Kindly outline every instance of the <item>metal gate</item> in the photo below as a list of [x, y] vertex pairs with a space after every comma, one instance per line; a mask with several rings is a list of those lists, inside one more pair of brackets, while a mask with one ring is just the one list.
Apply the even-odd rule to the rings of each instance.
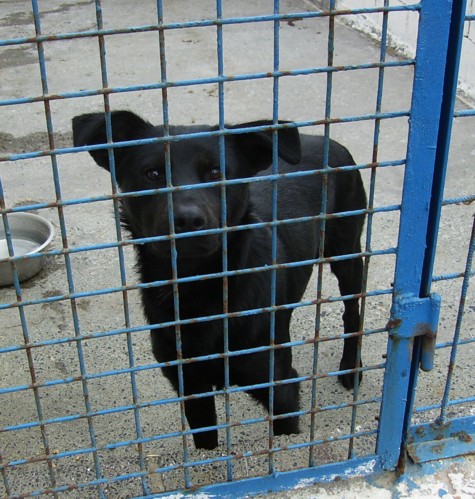
[[[463, 120], [474, 116], [473, 109], [455, 109], [459, 65], [462, 52], [462, 41], [469, 21], [474, 21], [474, 15], [466, 13], [467, 2], [454, 2], [448, 41], [448, 48], [436, 151], [434, 158], [432, 189], [427, 191], [429, 205], [426, 246], [424, 250], [421, 246], [422, 264], [418, 279], [412, 282], [406, 267], [401, 264], [399, 277], [402, 283], [399, 291], [406, 295], [394, 299], [394, 316], [404, 321], [406, 307], [412, 308], [411, 302], [418, 308], [425, 309], [428, 318], [436, 318], [441, 300], [437, 295], [430, 295], [431, 286], [445, 281], [459, 291], [459, 301], [453, 306], [456, 313], [450, 326], [450, 335], [442, 340], [435, 339], [428, 328], [425, 332], [419, 331], [420, 336], [415, 341], [410, 380], [406, 424], [413, 420], [404, 439], [404, 447], [414, 462], [423, 462], [443, 457], [450, 457], [473, 452], [473, 412], [470, 408], [472, 397], [467, 393], [460, 395], [454, 375], [463, 354], [468, 354], [472, 341], [470, 331], [473, 320], [470, 313], [473, 309], [473, 291], [470, 299], [469, 282], [474, 273], [472, 266], [475, 247], [475, 218], [465, 225], [465, 235], [459, 272], [448, 273], [445, 266], [441, 267], [443, 273], [434, 275], [434, 263], [438, 249], [437, 242], [440, 221], [443, 216], [442, 210], [462, 204], [471, 205], [474, 200], [473, 192], [459, 190], [456, 197], [444, 197], [444, 187], [449, 192], [451, 187], [446, 185], [451, 134], [455, 119], [463, 126]], [[417, 391], [419, 365], [432, 368], [435, 349], [447, 355], [447, 361], [443, 363], [445, 377], [442, 381], [443, 391], [423, 402]], [[401, 243], [399, 259], [405, 259]], [[443, 301], [444, 286], [440, 286]], [[456, 286], [452, 279], [459, 279]], [[464, 317], [465, 309], [469, 313]], [[395, 285], [395, 293], [399, 290]], [[420, 314], [416, 321], [420, 322]], [[415, 330], [421, 326], [417, 324]]]
[[[149, 497], [197, 491], [221, 497], [280, 490], [403, 467], [407, 455], [416, 462], [473, 452], [475, 389], [454, 388], [469, 372], [474, 309], [469, 287], [475, 242], [470, 211], [475, 194], [459, 190], [443, 198], [453, 122], [474, 124], [474, 109], [455, 108], [458, 69], [464, 31], [475, 19], [463, 1], [424, 0], [396, 6], [387, 0], [380, 7], [339, 10], [331, 0], [327, 10], [317, 10], [311, 2], [258, 0], [251, 5], [219, 0], [202, 3], [200, 16], [185, 2], [143, 4], [147, 19], [129, 2], [115, 2], [118, 19], [110, 23], [111, 5], [103, 1], [40, 4], [34, 1], [3, 16], [0, 61], [6, 67], [0, 98], [3, 124], [10, 123], [11, 136], [0, 127], [0, 206], [5, 236], [6, 264], [13, 277], [13, 286], [0, 288], [0, 448], [1, 494], [6, 496]], [[171, 198], [174, 186], [135, 193], [119, 192], [116, 179], [98, 175], [85, 151], [113, 149], [109, 125], [107, 144], [73, 148], [68, 130], [71, 116], [101, 109], [110, 121], [110, 111], [132, 103], [157, 115], [166, 127], [173, 122], [170, 100], [187, 109], [186, 119], [206, 110], [192, 106], [206, 95], [216, 109], [217, 131], [166, 136], [167, 143], [218, 135], [223, 172], [225, 136], [273, 129], [273, 156], [277, 158], [277, 130], [286, 127], [324, 135], [323, 179], [336, 174], [327, 166], [330, 136], [350, 146], [366, 140], [370, 153], [340, 171], [360, 170], [365, 176], [369, 208], [336, 214], [341, 218], [367, 214], [362, 253], [336, 256], [336, 260], [364, 258], [363, 292], [359, 294], [361, 318], [359, 331], [338, 333], [340, 308], [355, 295], [340, 296], [326, 269], [334, 261], [321, 253], [315, 260], [292, 264], [315, 264], [315, 276], [301, 302], [284, 305], [295, 310], [290, 343], [298, 366], [301, 389], [301, 434], [274, 437], [272, 427], [274, 416], [259, 411], [243, 393], [258, 386], [234, 387], [226, 379], [223, 388], [213, 392], [221, 406], [218, 411], [219, 451], [194, 450], [184, 412], [185, 395], [182, 387], [174, 394], [159, 373], [168, 364], [153, 360], [147, 338], [150, 327], [140, 314], [139, 291], [148, 286], [162, 287], [170, 282], [141, 283], [134, 277], [132, 248], [151, 239], [131, 239], [120, 230], [119, 198], [160, 194]], [[34, 211], [50, 220], [59, 232], [42, 272], [31, 281], [19, 282], [18, 267], [39, 255], [15, 255], [12, 241], [11, 216]], [[381, 47], [359, 60], [339, 54], [339, 43], [357, 43], [339, 21], [360, 13], [381, 20]], [[388, 53], [388, 26], [393, 16], [408, 12], [419, 20], [416, 58], [403, 60]], [[386, 93], [393, 70], [414, 73], [409, 106], [394, 109]], [[370, 92], [367, 80], [356, 81], [353, 102], [336, 100], [347, 75], [375, 75], [373, 111], [358, 108], [358, 96]], [[364, 367], [342, 372], [337, 369], [335, 353], [347, 337], [359, 338]], [[450, 260], [436, 255], [440, 221], [445, 216], [461, 226], [456, 240], [439, 238], [452, 249]], [[383, 157], [384, 133], [403, 133], [409, 117], [405, 158]], [[466, 182], [458, 178], [456, 188], [473, 189], [473, 143], [456, 145], [464, 154]], [[403, 192], [396, 204], [378, 198], [380, 185], [403, 177]], [[249, 125], [248, 115], [264, 96], [269, 99], [268, 114], [273, 125]], [[373, 248], [378, 230], [394, 231], [400, 227], [395, 243]], [[299, 92], [321, 85], [319, 105], [299, 100]], [[245, 231], [271, 226], [274, 247], [278, 223], [299, 223], [274, 217], [273, 222], [237, 228]], [[355, 387], [348, 393], [335, 381], [340, 374], [355, 373]], [[245, 50], [242, 67], [225, 56], [238, 42]], [[172, 324], [153, 324], [152, 329], [175, 326], [180, 350], [180, 327], [190, 322], [177, 314]], [[257, 49], [269, 52], [270, 67], [251, 65]], [[274, 314], [283, 307], [273, 303], [265, 310], [247, 309], [243, 315]], [[135, 57], [122, 57], [133, 37], [142, 37]], [[246, 179], [247, 183], [271, 181], [277, 184], [281, 177], [275, 165], [272, 176]], [[222, 277], [225, 282], [237, 272], [226, 270], [218, 276], [200, 275], [186, 278], [190, 281]], [[279, 266], [274, 259], [266, 269], [243, 269], [247, 272], [272, 272], [274, 285]], [[31, 68], [40, 71], [39, 86], [27, 87]], [[224, 125], [244, 110], [243, 128]], [[44, 117], [42, 139], [28, 123]], [[96, 68], [100, 74], [97, 87], [83, 76]], [[229, 320], [226, 308], [220, 316], [198, 318], [201, 322]], [[324, 204], [318, 218], [324, 238], [327, 215]], [[234, 95], [245, 93], [251, 106], [233, 103]], [[286, 57], [293, 36], [304, 41]], [[178, 357], [174, 363], [180, 371], [185, 363], [201, 361]], [[247, 354], [224, 347], [223, 358]], [[241, 33], [246, 26], [257, 36], [249, 42]], [[193, 51], [213, 39], [213, 51]], [[294, 119], [292, 112], [306, 118], [279, 125], [279, 119]], [[152, 41], [157, 45], [155, 60], [146, 52]], [[259, 388], [277, 386], [272, 374]], [[173, 277], [177, 298], [180, 279], [174, 266]], [[155, 138], [128, 142], [137, 145], [161, 141]], [[216, 229], [225, 240], [233, 227]], [[207, 72], [206, 58], [215, 60], [211, 73]], [[440, 313], [444, 332], [436, 337]], [[136, 81], [136, 75], [146, 74], [150, 81]], [[446, 299], [459, 292], [457, 305]], [[68, 27], [57, 28], [64, 14]], [[222, 193], [234, 181], [221, 182]], [[274, 353], [273, 330], [268, 348]], [[365, 373], [360, 386], [358, 372]]]

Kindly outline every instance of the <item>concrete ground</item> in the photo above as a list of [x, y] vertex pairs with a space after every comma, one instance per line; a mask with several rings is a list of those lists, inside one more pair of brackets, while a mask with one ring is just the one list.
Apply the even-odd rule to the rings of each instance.
[[[84, 38], [44, 43], [50, 94], [102, 87], [97, 39]], [[154, 31], [106, 37], [108, 78], [110, 87], [153, 83], [160, 79], [158, 36]], [[217, 74], [216, 28], [188, 28], [166, 32], [168, 80], [212, 77]], [[272, 71], [273, 23], [251, 23], [224, 27], [225, 71], [226, 75]], [[131, 445], [108, 450], [102, 446], [137, 438], [133, 410], [92, 417], [102, 474], [108, 478], [139, 471], [137, 447]], [[53, 202], [55, 195], [49, 157], [0, 163], [0, 171], [7, 207]], [[281, 70], [326, 66], [328, 21], [324, 19], [299, 19], [281, 22]], [[0, 106], [0, 154], [48, 149], [43, 103]], [[36, 47], [28, 44], [0, 47], [0, 100], [42, 95]], [[382, 385], [387, 333], [376, 333], [364, 339], [363, 364], [375, 368], [367, 371], [357, 399], [365, 402], [356, 411], [355, 432], [376, 431]], [[461, 272], [464, 268], [474, 205], [460, 203], [444, 209], [435, 274]], [[320, 119], [324, 116], [326, 75], [285, 77], [280, 80], [280, 118], [299, 121]], [[378, 70], [336, 72], [333, 78], [332, 117], [374, 113], [376, 101]], [[112, 202], [66, 206], [64, 213], [69, 247], [115, 241]], [[110, 179], [86, 153], [57, 156], [63, 200], [110, 194]], [[238, 123], [272, 116], [272, 79], [259, 79], [225, 84], [226, 122]], [[475, 118], [455, 120], [446, 197], [474, 194]], [[218, 87], [214, 84], [170, 88], [170, 121], [175, 124], [218, 122]], [[121, 285], [116, 249], [76, 252], [70, 259], [77, 292], [105, 289]], [[71, 305], [65, 300], [24, 307], [31, 343], [75, 337]], [[43, 34], [87, 31], [96, 27], [94, 1], [44, 0], [40, 3]], [[124, 324], [123, 294], [111, 293], [77, 299], [78, 332], [83, 335], [120, 329]], [[235, 427], [232, 432], [236, 479], [267, 473], [268, 457], [258, 452], [268, 447], [267, 427], [265, 423]], [[317, 463], [332, 463], [347, 459], [349, 440], [339, 438], [350, 431], [351, 409], [344, 407], [320, 412], [314, 435], [323, 442], [314, 448]], [[81, 372], [75, 340], [30, 349], [39, 384], [79, 376]], [[128, 367], [130, 350], [125, 334], [81, 340], [87, 374], [96, 374]], [[44, 420], [85, 413], [83, 387], [78, 381], [38, 388]], [[90, 410], [94, 412], [132, 404], [130, 375], [125, 373], [88, 380]], [[337, 21], [334, 66], [378, 62], [379, 46]], [[55, 147], [71, 146], [71, 118], [78, 114], [104, 109], [102, 96], [51, 101]], [[103, 3], [105, 29], [156, 23], [156, 2], [117, 0]], [[22, 285], [23, 301], [59, 296], [68, 292], [64, 258], [52, 257], [38, 276]], [[372, 162], [374, 123], [370, 120], [331, 125], [331, 136], [348, 146], [358, 164]], [[0, 458], [5, 462], [41, 456], [45, 451], [38, 427], [0, 433]], [[45, 426], [51, 452], [60, 453], [92, 446], [87, 422], [87, 418]], [[0, 0], [0, 37], [4, 39], [34, 36], [30, 2], [26, 1]], [[0, 395], [0, 426], [5, 427], [39, 420], [33, 390], [21, 390]], [[383, 111], [409, 110], [413, 70], [408, 66], [385, 70]], [[110, 95], [111, 109], [131, 109], [155, 124], [162, 120], [161, 91], [138, 91]], [[12, 496], [51, 487], [47, 465], [42, 461], [6, 469]], [[438, 471], [422, 479], [446, 484], [437, 489], [455, 497], [473, 496], [473, 460], [451, 462], [453, 473]], [[95, 478], [92, 453], [59, 458], [52, 469], [57, 486], [88, 482]], [[378, 157], [381, 162], [405, 158], [408, 118], [383, 120]], [[142, 407], [139, 422], [145, 438], [179, 429], [178, 404]], [[421, 375], [416, 405], [438, 404], [443, 393], [450, 349], [438, 349], [435, 370]], [[142, 450], [148, 470], [175, 465], [184, 460], [180, 437], [145, 443]], [[25, 350], [0, 353], [1, 388], [21, 387], [32, 382]], [[439, 343], [452, 340], [461, 282], [452, 279], [433, 286], [443, 296]], [[165, 22], [214, 18], [215, 1], [168, 0], [165, 4]], [[400, 203], [404, 167], [389, 167], [377, 171], [375, 207]], [[475, 395], [472, 376], [473, 342], [460, 346], [451, 394], [453, 400]], [[175, 396], [158, 369], [145, 369], [136, 375], [140, 404]], [[348, 482], [349, 488], [336, 484], [289, 492], [288, 497], [336, 496], [341, 497], [376, 497], [367, 480]], [[374, 251], [397, 246], [398, 212], [389, 212], [374, 216], [371, 245]], [[25, 344], [17, 308], [0, 310], [0, 348]], [[318, 407], [331, 407], [350, 403], [353, 396], [339, 385], [333, 376], [317, 382]], [[367, 289], [390, 289], [394, 268], [394, 256], [372, 257]], [[390, 300], [388, 294], [367, 299], [365, 329], [383, 329], [388, 319]], [[271, 14], [273, 1], [235, 2], [225, 0], [223, 17]], [[192, 483], [200, 485], [226, 480], [226, 464], [215, 462], [190, 469]], [[294, 313], [291, 334], [294, 341], [313, 337], [314, 308], [300, 308]], [[320, 344], [318, 373], [338, 370], [342, 340], [332, 340]], [[277, 452], [274, 459], [278, 472], [308, 466], [308, 448]], [[264, 416], [264, 411], [243, 394], [232, 394], [232, 421]], [[330, 337], [341, 332], [341, 303], [322, 305], [322, 337]], [[130, 337], [136, 366], [153, 366], [147, 330]], [[183, 487], [183, 471], [172, 469], [151, 479], [152, 491], [158, 493]], [[103, 490], [109, 498], [130, 497], [142, 494], [139, 479], [108, 483]], [[294, 348], [295, 365], [301, 375], [312, 373], [313, 347], [307, 345]], [[402, 484], [387, 476], [372, 484], [383, 496], [405, 497]], [[471, 339], [475, 333], [474, 286], [467, 300], [462, 339]], [[127, 293], [132, 327], [145, 324], [137, 291]], [[375, 434], [354, 438], [352, 451], [360, 457], [374, 453]], [[279, 447], [309, 441], [309, 418], [302, 418], [302, 434], [274, 439]], [[304, 0], [282, 0], [281, 12], [314, 11], [314, 3]], [[52, 249], [62, 248], [57, 208], [47, 208], [37, 211], [53, 223], [57, 232]], [[190, 442], [190, 461], [209, 459], [226, 453], [223, 432], [219, 451], [196, 451]], [[324, 268], [324, 296], [339, 296], [335, 278]], [[127, 284], [137, 283], [132, 248], [126, 248]], [[448, 417], [472, 415], [475, 407], [469, 402], [452, 406]], [[17, 301], [13, 287], [0, 288], [0, 304]], [[310, 408], [311, 384], [301, 385], [301, 407]], [[69, 497], [96, 497], [95, 489], [63, 493]], [[415, 422], [431, 421], [437, 411], [429, 411], [415, 415]], [[218, 396], [219, 422], [224, 420], [224, 399]], [[313, 279], [305, 297], [314, 299], [316, 287]], [[466, 476], [459, 489], [450, 476]], [[322, 127], [313, 127], [305, 133], [322, 134]], [[436, 496], [411, 486], [423, 497]], [[249, 458], [241, 455], [250, 451], [257, 453]], [[369, 187], [369, 175], [363, 172], [365, 183]], [[6, 493], [0, 480], [0, 495]]]

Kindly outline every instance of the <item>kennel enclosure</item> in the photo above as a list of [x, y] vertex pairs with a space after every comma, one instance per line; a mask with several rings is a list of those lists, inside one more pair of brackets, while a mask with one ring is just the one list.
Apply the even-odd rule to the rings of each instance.
[[[319, 10], [313, 2], [266, 0], [256, 2], [204, 1], [192, 7], [190, 2], [146, 2], [141, 10], [126, 2], [36, 2], [2, 3], [0, 53], [2, 75], [0, 143], [0, 208], [15, 285], [0, 289], [0, 472], [0, 490], [4, 496], [150, 497], [195, 491], [220, 496], [241, 496], [394, 469], [408, 458], [418, 462], [473, 452], [473, 387], [467, 382], [473, 345], [473, 215], [474, 187], [473, 162], [475, 114], [473, 108], [456, 102], [458, 66], [474, 17], [467, 2], [440, 0], [400, 3], [386, 0], [376, 7], [340, 10], [333, 0]], [[70, 120], [75, 115], [93, 110], [106, 112], [127, 107], [155, 123], [217, 123], [223, 175], [226, 136], [265, 128], [233, 129], [226, 125], [270, 117], [273, 131], [285, 126], [324, 136], [337, 139], [349, 147], [357, 162], [341, 169], [362, 171], [368, 196], [362, 254], [365, 264], [364, 290], [360, 297], [362, 319], [359, 330], [348, 334], [360, 337], [363, 379], [348, 393], [337, 384], [339, 354], [344, 336], [340, 322], [342, 302], [353, 297], [340, 297], [323, 252], [315, 260], [315, 275], [301, 303], [287, 305], [295, 310], [290, 343], [301, 381], [301, 434], [289, 437], [274, 437], [270, 418], [246, 397], [243, 389], [228, 384], [218, 391], [220, 451], [200, 452], [194, 449], [183, 411], [185, 395], [171, 392], [150, 352], [147, 325], [142, 317], [138, 293], [142, 287], [133, 269], [133, 246], [150, 240], [130, 240], [120, 227], [119, 202], [123, 196], [163, 195], [172, 198], [175, 187], [132, 193], [119, 192], [115, 178], [97, 172], [86, 152], [102, 146], [71, 147]], [[15, 263], [35, 256], [14, 254], [9, 228], [10, 214], [34, 212], [52, 221], [57, 233], [44, 270], [31, 281], [19, 282]], [[418, 19], [417, 51], [414, 58], [395, 57], [388, 44], [390, 22], [403, 12]], [[377, 47], [342, 23], [357, 15], [369, 16], [381, 24], [381, 43]], [[319, 218], [323, 239], [329, 216], [350, 217], [359, 213], [327, 214], [324, 203]], [[177, 349], [183, 320], [179, 315], [178, 275], [175, 267]], [[277, 167], [271, 177], [253, 177], [246, 182], [280, 182]], [[277, 212], [269, 227], [275, 236], [280, 223], [300, 223], [278, 219]], [[185, 141], [195, 137], [191, 134], [146, 140]], [[236, 228], [222, 227], [224, 269], [226, 265], [226, 234]], [[276, 304], [265, 310], [248, 309], [245, 314], [276, 313]], [[226, 331], [227, 313], [200, 321], [222, 321]], [[334, 175], [325, 157], [321, 176]], [[267, 269], [245, 269], [250, 272], [279, 270], [274, 260]], [[224, 344], [224, 359], [246, 352], [233, 352]], [[226, 179], [220, 183], [225, 216]], [[176, 365], [200, 361], [178, 358]], [[220, 275], [226, 283], [232, 271]]]

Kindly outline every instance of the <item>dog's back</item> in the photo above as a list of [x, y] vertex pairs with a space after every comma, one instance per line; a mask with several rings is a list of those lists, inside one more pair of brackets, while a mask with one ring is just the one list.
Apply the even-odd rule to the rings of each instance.
[[[346, 239], [340, 244], [353, 249], [355, 241], [359, 241], [364, 221], [364, 213], [346, 218], [324, 217], [329, 214], [366, 209], [366, 198], [360, 173], [356, 170], [338, 171], [338, 167], [350, 167], [356, 164], [347, 148], [330, 139], [328, 147], [328, 163], [331, 168], [330, 173], [311, 173], [317, 170], [321, 172], [324, 161], [324, 137], [300, 134], [301, 150], [301, 161], [297, 164], [291, 164], [279, 158], [278, 173], [283, 175], [277, 182], [277, 202], [278, 206], [276, 219], [285, 222], [278, 226], [279, 251], [277, 257], [278, 263], [284, 263], [311, 260], [319, 257], [319, 243], [322, 237], [320, 219], [307, 222], [290, 223], [289, 221], [322, 215], [325, 219], [325, 229], [327, 244], [330, 248], [337, 231], [339, 239]], [[270, 180], [251, 184], [251, 203], [255, 214], [263, 221], [269, 222], [273, 220], [272, 202], [274, 185]], [[273, 167], [271, 166], [256, 175], [260, 176], [273, 175]], [[322, 198], [326, 176], [326, 204], [322, 207]], [[286, 177], [285, 174], [295, 174], [305, 173], [301, 176]]]

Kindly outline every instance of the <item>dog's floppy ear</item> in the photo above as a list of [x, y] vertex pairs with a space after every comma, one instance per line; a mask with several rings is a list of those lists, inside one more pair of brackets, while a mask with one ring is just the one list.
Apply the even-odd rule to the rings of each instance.
[[[155, 136], [154, 132], [154, 128], [149, 122], [145, 121], [134, 113], [127, 111], [115, 111], [111, 113], [112, 135], [113, 142], [119, 142], [147, 138]], [[107, 144], [106, 126], [105, 113], [91, 113], [74, 117], [72, 121], [73, 135], [73, 142], [75, 147], [87, 145]], [[89, 151], [91, 155], [98, 165], [108, 170], [110, 169], [108, 149], [102, 149]], [[124, 152], [123, 148], [114, 148], [114, 155], [115, 161], [119, 162]]]
[[[234, 135], [233, 138], [242, 152], [246, 155], [251, 165], [255, 167], [257, 171], [267, 168], [272, 162], [273, 130], [266, 130], [264, 131], [251, 133], [239, 134]], [[278, 153], [281, 158], [287, 162], [293, 164], [298, 164], [301, 159], [301, 151], [299, 133], [297, 128], [283, 128], [278, 130]], [[261, 126], [271, 126], [273, 121], [256, 121], [229, 127], [234, 129]], [[285, 121], [279, 121], [279, 124], [285, 124]]]

